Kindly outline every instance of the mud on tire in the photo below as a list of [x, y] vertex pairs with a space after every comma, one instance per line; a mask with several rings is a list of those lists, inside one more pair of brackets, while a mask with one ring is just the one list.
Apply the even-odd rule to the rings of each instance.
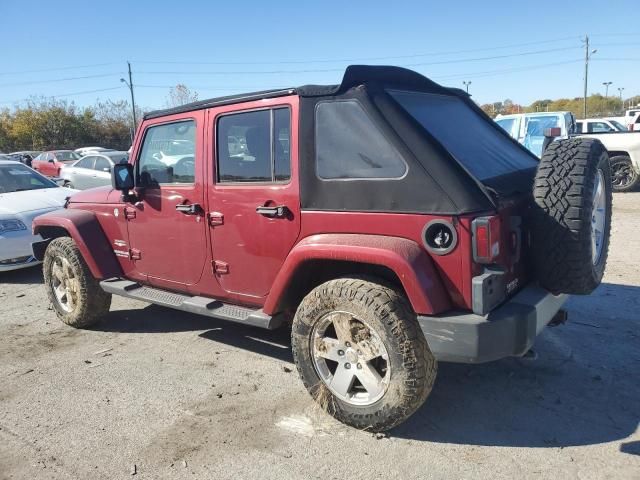
[[[300, 376], [306, 388], [320, 406], [340, 421], [356, 428], [377, 431], [388, 430], [403, 422], [422, 405], [431, 391], [437, 373], [437, 363], [429, 348], [412, 309], [405, 298], [394, 289], [369, 278], [350, 277], [331, 280], [317, 287], [304, 298], [295, 314], [292, 330], [292, 344], [294, 359]], [[380, 395], [370, 397], [369, 379], [361, 376], [369, 371], [383, 379]], [[339, 388], [335, 386], [340, 371], [340, 376], [350, 371], [353, 375], [346, 398], [339, 396]], [[318, 328], [332, 318], [334, 322], [319, 335]], [[324, 349], [324, 357], [333, 357], [337, 362], [318, 357], [318, 349]], [[345, 370], [346, 362], [351, 362], [351, 370]], [[345, 347], [344, 338], [352, 342]], [[327, 352], [334, 346], [332, 354]]]
[[102, 290], [97, 280], [93, 277], [73, 240], [68, 237], [60, 237], [51, 241], [46, 250], [43, 265], [44, 281], [48, 298], [59, 319], [68, 325], [78, 328], [89, 327], [98, 321], [102, 316], [108, 312], [111, 302], [111, 295]]
[[[589, 294], [600, 284], [604, 273], [608, 252], [611, 221], [612, 192], [611, 173], [607, 152], [601, 142], [595, 139], [576, 138], [553, 142], [542, 156], [535, 179], [532, 245], [537, 277], [542, 286], [555, 294]], [[596, 230], [601, 242], [595, 245], [592, 229]], [[599, 217], [598, 199], [604, 211]]]

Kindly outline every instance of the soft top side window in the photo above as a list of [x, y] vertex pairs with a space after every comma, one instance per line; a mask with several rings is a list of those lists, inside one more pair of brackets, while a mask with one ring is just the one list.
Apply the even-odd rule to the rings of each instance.
[[345, 101], [330, 101], [318, 103], [315, 114], [316, 162], [316, 172], [319, 178], [327, 180], [374, 179], [392, 179], [404, 177], [408, 167], [401, 155], [373, 122], [360, 103], [354, 99]]

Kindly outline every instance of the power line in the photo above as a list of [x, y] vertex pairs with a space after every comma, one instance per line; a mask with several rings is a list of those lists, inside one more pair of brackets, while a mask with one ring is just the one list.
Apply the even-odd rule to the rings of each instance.
[[[314, 69], [292, 70], [233, 71], [136, 71], [136, 74], [159, 75], [238, 75], [261, 74], [289, 74], [312, 73], [342, 72], [345, 68], [331, 68], [329, 69]], [[500, 55], [460, 59], [454, 60], [446, 60], [434, 62], [421, 62], [401, 65], [407, 67], [441, 65], [447, 64], [462, 63], [508, 58], [535, 55], [546, 53], [579, 49], [582, 47], [564, 47], [562, 48], [557, 48]]]
[[117, 71], [116, 73], [110, 73], [91, 75], [83, 76], [71, 77], [56, 79], [39, 80], [35, 81], [29, 81], [16, 83], [12, 83], [0, 84], [0, 87], [5, 87], [18, 86], [40, 84], [60, 82], [76, 80], [90, 79], [95, 78], [102, 78], [115, 75], [118, 75]]
[[452, 55], [513, 48], [535, 45], [551, 43], [568, 40], [576, 40], [580, 37], [574, 36], [554, 39], [491, 47], [450, 51], [421, 53], [404, 55], [397, 55], [373, 57], [344, 58], [340, 59], [293, 60], [289, 61], [245, 61], [227, 62], [179, 61], [135, 61], [136, 64], [144, 64], [205, 65], [276, 65], [299, 64], [348, 62], [372, 61], [433, 56]]
[[[117, 86], [119, 87], [114, 87], [101, 89], [89, 90], [77, 92], [68, 93], [55, 95], [47, 95], [43, 97], [47, 98], [59, 98], [87, 94], [103, 92], [108, 91], [119, 90], [123, 87]], [[25, 98], [20, 100], [10, 101], [0, 101], [0, 104], [18, 103], [30, 100], [30, 98]]]
[[0, 72], [0, 75], [16, 75], [32, 73], [37, 73], [57, 71], [72, 70], [78, 69], [99, 67], [106, 66], [117, 65], [120, 63], [115, 63], [104, 63], [84, 65], [73, 66], [63, 67], [57, 67], [41, 69], [30, 70], [7, 72]]
[[479, 72], [454, 74], [435, 76], [432, 78], [437, 79], [444, 79], [467, 78], [465, 77], [473, 78], [477, 78], [489, 76], [506, 73], [514, 73], [518, 72], [538, 69], [571, 64], [581, 62], [583, 61], [580, 59], [576, 60], [573, 60], [558, 62], [534, 65], [530, 66], [485, 71]]

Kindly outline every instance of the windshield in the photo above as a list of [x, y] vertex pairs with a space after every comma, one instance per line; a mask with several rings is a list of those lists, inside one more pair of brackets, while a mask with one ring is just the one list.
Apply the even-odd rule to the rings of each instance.
[[534, 169], [537, 165], [537, 161], [524, 151], [487, 120], [473, 110], [460, 98], [453, 96], [403, 91], [389, 90], [388, 93], [439, 142], [448, 150], [451, 155], [479, 180], [486, 180], [525, 169]]
[[31, 169], [21, 164], [4, 164], [0, 165], [0, 193], [8, 193], [20, 191], [33, 190], [47, 188], [58, 188], [58, 185]]
[[628, 131], [628, 130], [625, 126], [618, 122], [614, 120], [610, 120], [610, 123], [619, 131]]
[[80, 157], [78, 154], [72, 151], [56, 151], [58, 152], [54, 152], [56, 159], [63, 162], [72, 161], [78, 160]]

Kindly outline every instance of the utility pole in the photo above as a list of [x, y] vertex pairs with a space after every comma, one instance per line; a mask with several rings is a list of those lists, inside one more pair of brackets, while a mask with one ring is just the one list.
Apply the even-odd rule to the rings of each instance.
[[128, 74], [129, 80], [128, 82], [123, 78], [120, 79], [120, 81], [128, 86], [130, 90], [132, 106], [132, 116], [133, 120], [132, 141], [133, 143], [133, 139], [136, 129], [137, 125], [136, 112], [134, 95], [134, 91], [132, 79], [132, 75], [131, 66], [130, 62], [127, 62], [128, 66]]
[[588, 67], [589, 61], [592, 55], [595, 54], [597, 50], [594, 50], [590, 52], [589, 47], [589, 38], [587, 34], [584, 41], [585, 43], [585, 62], [584, 85], [583, 112], [584, 118], [587, 118], [587, 106], [588, 84]]
[[622, 107], [623, 112], [625, 108], [624, 106], [624, 102], [622, 96], [624, 88], [625, 87], [618, 87], [619, 95], [622, 106]]
[[463, 81], [464, 86], [465, 84], [466, 89], [466, 93], [469, 94], [469, 85], [473, 82], [469, 81]]
[[605, 98], [608, 98], [608, 90], [609, 86], [614, 82], [609, 81], [608, 82], [604, 82], [602, 83], [605, 87]]

